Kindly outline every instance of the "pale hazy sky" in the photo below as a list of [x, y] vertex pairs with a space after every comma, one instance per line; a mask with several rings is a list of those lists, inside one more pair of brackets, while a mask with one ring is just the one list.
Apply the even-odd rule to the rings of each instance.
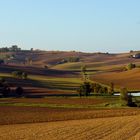
[[50, 50], [73, 50], [93, 52], [95, 51], [110, 52], [117, 52], [133, 50], [140, 50], [140, 0], [0, 0], [0, 47], [10, 46], [16, 44], [23, 48], [27, 49], [32, 48], [36, 48]]

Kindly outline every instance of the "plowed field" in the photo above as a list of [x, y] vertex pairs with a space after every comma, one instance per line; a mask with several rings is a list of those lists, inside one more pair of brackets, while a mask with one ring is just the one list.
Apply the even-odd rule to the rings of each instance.
[[5, 140], [18, 140], [22, 139], [31, 140], [100, 140], [130, 140], [139, 140], [140, 138], [140, 116], [136, 114], [136, 116], [113, 117], [109, 118], [99, 118], [83, 120], [74, 120], [55, 122], [42, 123], [28, 124], [24, 124], [6, 125], [0, 126], [0, 139]]

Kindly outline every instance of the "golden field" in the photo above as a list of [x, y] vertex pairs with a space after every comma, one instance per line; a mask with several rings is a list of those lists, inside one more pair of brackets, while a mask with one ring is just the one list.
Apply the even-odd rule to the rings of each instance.
[[0, 126], [0, 138], [3, 140], [13, 140], [11, 139], [17, 140], [21, 139], [32, 140], [36, 140], [34, 139], [41, 140], [91, 140], [139, 140], [140, 138], [140, 115], [134, 116], [115, 117], [105, 118], [90, 119], [84, 120], [78, 120], [62, 121], [58, 122], [40, 123], [28, 124], [24, 124], [6, 125]]

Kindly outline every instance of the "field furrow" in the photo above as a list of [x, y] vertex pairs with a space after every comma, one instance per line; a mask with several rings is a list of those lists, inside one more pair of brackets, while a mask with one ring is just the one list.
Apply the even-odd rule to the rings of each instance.
[[21, 139], [32, 140], [61, 140], [90, 140], [127, 140], [127, 139], [131, 140], [135, 140], [140, 139], [140, 115], [134, 116], [115, 117], [109, 118], [101, 118], [82, 120], [74, 120], [55, 122], [42, 123], [26, 124], [5, 125], [0, 125], [0, 139], [5, 140], [17, 140]]

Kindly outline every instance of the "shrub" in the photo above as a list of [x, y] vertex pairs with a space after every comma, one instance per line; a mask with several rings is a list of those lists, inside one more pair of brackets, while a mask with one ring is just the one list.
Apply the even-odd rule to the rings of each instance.
[[4, 78], [0, 78], [0, 92], [1, 92], [3, 97], [8, 97], [11, 91], [11, 90], [8, 83], [7, 82]]
[[129, 94], [126, 88], [122, 88], [120, 92], [120, 98], [122, 105], [135, 106], [135, 104], [133, 103], [131, 94]]
[[50, 68], [46, 65], [44, 65], [44, 68], [46, 69]]
[[123, 102], [127, 103], [128, 101], [128, 93], [126, 88], [121, 88], [120, 93], [120, 100]]
[[129, 69], [127, 67], [123, 67], [122, 71], [127, 71]]
[[4, 83], [6, 80], [2, 77], [0, 77], [0, 83]]
[[23, 72], [22, 74], [22, 78], [25, 79], [27, 79], [28, 75], [26, 72]]
[[13, 74], [12, 75], [16, 78], [22, 78], [22, 72], [20, 71], [15, 71], [11, 73]]
[[10, 88], [5, 86], [5, 87], [2, 88], [2, 94], [4, 97], [8, 97], [11, 91], [11, 89]]
[[25, 72], [19, 71], [15, 71], [11, 73], [13, 74], [12, 75], [16, 78], [23, 79], [27, 79], [28, 74]]
[[17, 87], [15, 91], [16, 95], [18, 96], [22, 96], [23, 94], [23, 88], [21, 87]]
[[80, 60], [80, 58], [78, 57], [71, 57], [67, 58], [67, 61], [70, 62], [79, 62]]
[[129, 63], [127, 66], [127, 70], [131, 70], [137, 67], [136, 66], [136, 65], [132, 63]]

